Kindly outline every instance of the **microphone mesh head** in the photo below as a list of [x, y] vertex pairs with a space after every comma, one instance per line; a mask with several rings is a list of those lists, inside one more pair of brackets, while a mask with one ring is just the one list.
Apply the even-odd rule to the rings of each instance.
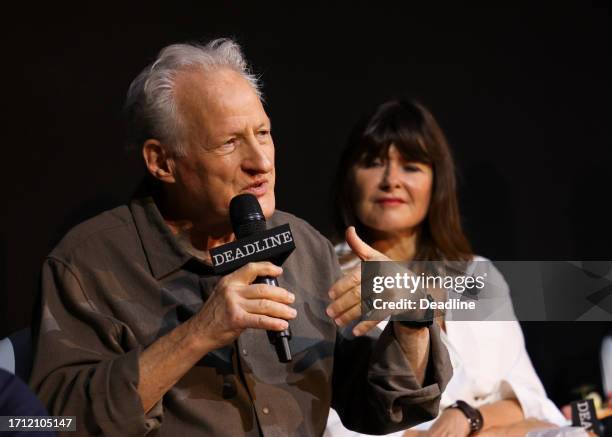
[[266, 222], [260, 205], [257, 199], [253, 194], [245, 193], [236, 196], [231, 200], [229, 209], [231, 222], [234, 233], [238, 239], [243, 238], [252, 234], [266, 229]]

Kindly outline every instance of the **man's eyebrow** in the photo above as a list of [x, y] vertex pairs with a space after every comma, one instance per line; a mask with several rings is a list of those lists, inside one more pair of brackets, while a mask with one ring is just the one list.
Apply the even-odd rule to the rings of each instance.
[[268, 119], [267, 120], [260, 123], [257, 127], [257, 129], [259, 129], [266, 126], [271, 129], [272, 125], [271, 121], [272, 120]]
[[234, 127], [234, 128], [226, 130], [221, 129], [221, 131], [216, 133], [214, 136], [221, 137], [236, 137], [243, 136], [245, 132], [246, 129], [243, 127]]
[[[244, 128], [238, 128], [226, 131], [216, 132], [211, 134], [210, 137], [216, 141], [220, 141], [222, 139], [233, 137], [243, 137], [249, 128], [245, 126]], [[268, 118], [268, 120], [262, 122], [257, 125], [255, 129], [258, 130], [266, 126], [271, 131], [271, 122]]]
[[[237, 128], [234, 130], [225, 132], [219, 135], [224, 136], [238, 136], [243, 135], [246, 130], [248, 130], [248, 126], [244, 126], [246, 127]], [[266, 121], [263, 121], [256, 125], [256, 129], [260, 129], [263, 127], [267, 127], [271, 129], [271, 120], [267, 119]]]

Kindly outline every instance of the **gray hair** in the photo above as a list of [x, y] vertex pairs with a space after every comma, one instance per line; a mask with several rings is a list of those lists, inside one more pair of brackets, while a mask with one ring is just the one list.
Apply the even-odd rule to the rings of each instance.
[[148, 66], [134, 79], [129, 88], [124, 109], [127, 120], [127, 138], [129, 146], [138, 147], [147, 139], [154, 138], [166, 144], [175, 156], [184, 156], [186, 152], [184, 142], [185, 131], [175, 98], [175, 81], [178, 73], [194, 68], [200, 68], [204, 73], [224, 68], [234, 70], [247, 80], [261, 99], [259, 78], [252, 73], [243, 55], [240, 47], [234, 40], [227, 38], [220, 38], [211, 41], [205, 45], [193, 44], [173, 44], [162, 49], [153, 63]]

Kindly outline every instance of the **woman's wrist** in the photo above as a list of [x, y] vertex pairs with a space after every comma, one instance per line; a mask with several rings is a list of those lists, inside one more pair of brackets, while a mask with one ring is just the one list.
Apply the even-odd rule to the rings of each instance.
[[467, 435], [480, 431], [483, 427], [483, 417], [480, 411], [461, 400], [457, 400], [457, 401], [447, 408], [445, 411], [454, 411], [463, 417], [467, 426]]

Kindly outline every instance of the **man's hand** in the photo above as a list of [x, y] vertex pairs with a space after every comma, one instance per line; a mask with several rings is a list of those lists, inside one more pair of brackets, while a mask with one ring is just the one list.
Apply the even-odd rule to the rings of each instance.
[[143, 351], [139, 359], [139, 374], [138, 391], [144, 411], [148, 412], [177, 381], [204, 355], [213, 350], [229, 344], [235, 340], [245, 328], [251, 328], [281, 331], [288, 327], [287, 319], [295, 319], [296, 311], [287, 305], [295, 301], [295, 296], [283, 288], [262, 284], [251, 284], [259, 276], [276, 277], [282, 273], [282, 269], [269, 262], [257, 262], [248, 264], [219, 280], [211, 295], [198, 313], [156, 341]]
[[251, 284], [258, 276], [278, 277], [282, 272], [282, 268], [268, 262], [253, 262], [246, 265], [219, 280], [210, 297], [200, 311], [189, 321], [196, 336], [202, 337], [203, 343], [210, 349], [215, 349], [231, 343], [237, 338], [244, 329], [250, 328], [280, 331], [288, 328], [287, 320], [294, 319], [297, 315], [296, 310], [287, 305], [294, 302], [295, 296], [285, 289], [265, 284]]
[[[329, 291], [329, 295], [333, 302], [327, 307], [327, 314], [334, 319], [337, 325], [343, 326], [360, 317], [361, 313], [361, 266], [359, 265], [347, 271], [343, 277], [333, 284]], [[363, 261], [391, 261], [388, 257], [372, 248], [360, 239], [356, 232], [354, 227], [350, 226], [346, 231], [345, 237], [348, 244], [354, 253]], [[377, 325], [379, 321], [362, 321], [355, 326], [352, 333], [357, 336], [365, 334]]]

